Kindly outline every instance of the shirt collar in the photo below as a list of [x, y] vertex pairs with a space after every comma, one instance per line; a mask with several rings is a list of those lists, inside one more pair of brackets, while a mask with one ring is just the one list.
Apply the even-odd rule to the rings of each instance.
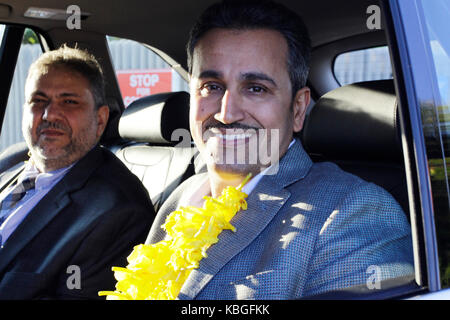
[[[266, 172], [272, 168], [273, 164], [272, 165], [268, 167], [262, 171], [248, 182], [247, 184], [243, 186], [242, 191], [248, 195], [250, 194], [259, 182], [261, 179], [266, 173]], [[290, 144], [289, 143], [288, 149], [295, 143], [295, 139], [293, 139]]]
[[[188, 205], [200, 207], [203, 206], [204, 201], [203, 196], [211, 194], [211, 189], [209, 179], [206, 179], [199, 187], [195, 189], [186, 197], [182, 197], [180, 203], [183, 207]], [[250, 180], [241, 190], [248, 195], [249, 195], [257, 185], [261, 179], [265, 174], [273, 165], [271, 165]], [[294, 144], [296, 140], [294, 138], [289, 145], [288, 150]]]
[[35, 190], [43, 189], [48, 187], [56, 180], [65, 174], [75, 163], [72, 164], [66, 167], [62, 168], [52, 171], [44, 173], [40, 173], [35, 164], [31, 161], [27, 161], [24, 170], [18, 179], [18, 183], [22, 182], [26, 178], [36, 177], [35, 186]]

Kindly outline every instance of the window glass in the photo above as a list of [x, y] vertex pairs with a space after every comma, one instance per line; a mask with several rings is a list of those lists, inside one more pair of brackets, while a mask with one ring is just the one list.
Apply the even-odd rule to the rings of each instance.
[[[26, 29], [20, 50], [8, 99], [7, 106], [0, 137], [0, 151], [13, 144], [24, 141], [21, 128], [22, 116], [22, 109], [25, 101], [24, 90], [26, 77], [30, 66], [43, 52], [39, 43], [38, 38], [34, 31], [30, 29]], [[0, 30], [0, 34], [3, 34], [4, 25], [1, 25]]]
[[[450, 287], [450, 226], [449, 197], [450, 149], [450, 38], [447, 33], [450, 28], [450, 0], [439, 0], [429, 1], [421, 0], [425, 21], [425, 27], [430, 42], [429, 47], [434, 68], [430, 71], [434, 74], [436, 83], [436, 92], [434, 92], [434, 103], [422, 106], [422, 111], [424, 126], [424, 133], [427, 141], [431, 141], [427, 145], [429, 156], [429, 164], [433, 195], [440, 268], [441, 274], [441, 286]], [[439, 150], [436, 154], [444, 154], [444, 157], [433, 157], [434, 150]], [[440, 143], [431, 144], [434, 141], [440, 141]], [[433, 136], [439, 138], [433, 140]]]
[[107, 37], [110, 51], [120, 88], [125, 107], [138, 98], [161, 92], [182, 91], [188, 91], [188, 83], [159, 56], [147, 47], [135, 41], [113, 37]]
[[373, 80], [392, 79], [392, 70], [388, 48], [385, 46], [379, 47], [360, 50], [343, 53], [336, 57], [334, 65], [334, 74], [340, 85], [344, 85], [352, 83]]

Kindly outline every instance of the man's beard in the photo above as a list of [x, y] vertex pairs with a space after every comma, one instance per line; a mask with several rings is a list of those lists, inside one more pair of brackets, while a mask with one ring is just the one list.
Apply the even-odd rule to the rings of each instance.
[[[41, 168], [48, 168], [57, 169], [67, 167], [84, 156], [95, 144], [90, 137], [92, 136], [92, 129], [87, 126], [81, 131], [78, 136], [74, 137], [73, 132], [71, 128], [57, 122], [51, 122], [45, 121], [36, 129], [37, 136], [36, 140], [32, 139], [31, 129], [24, 130], [24, 137], [32, 156], [32, 158], [36, 165]], [[46, 146], [47, 141], [41, 140], [46, 138], [41, 137], [40, 132], [45, 129], [56, 129], [64, 131], [69, 138], [69, 143], [63, 146], [59, 147]]]

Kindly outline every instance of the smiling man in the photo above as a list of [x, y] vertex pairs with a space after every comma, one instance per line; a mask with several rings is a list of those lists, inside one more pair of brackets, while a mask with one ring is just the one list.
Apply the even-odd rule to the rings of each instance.
[[[202, 154], [209, 154], [208, 169], [213, 195], [217, 197], [225, 186], [232, 185], [237, 186], [249, 172], [256, 175], [285, 154], [293, 138], [293, 133], [301, 131], [307, 105], [309, 104], [309, 88], [303, 87], [292, 94], [293, 90], [286, 64], [288, 53], [287, 43], [276, 30], [260, 29], [241, 31], [216, 28], [206, 33], [198, 42], [193, 53], [193, 64], [191, 72], [191, 131], [193, 138]], [[271, 162], [263, 163], [258, 156], [255, 161], [251, 161], [250, 153], [258, 154], [267, 154]], [[240, 161], [232, 155], [249, 154]], [[277, 152], [271, 153], [274, 148]]]
[[[147, 240], [148, 245], [165, 239], [166, 233], [161, 227], [167, 215], [181, 206], [191, 205], [202, 206], [204, 196], [218, 197], [226, 186], [238, 186], [251, 172], [253, 179], [242, 189], [247, 195], [248, 210], [238, 212], [231, 221], [236, 231], [225, 230], [220, 235], [217, 242], [208, 249], [207, 255], [190, 274], [177, 297], [181, 299], [295, 299], [355, 285], [367, 284], [373, 274], [367, 271], [376, 266], [376, 281], [414, 273], [410, 229], [405, 216], [400, 207], [386, 191], [340, 170], [336, 165], [329, 163], [313, 163], [294, 134], [302, 130], [306, 109], [310, 100], [310, 90], [306, 87], [310, 45], [307, 31], [301, 19], [283, 6], [270, 1], [250, 1], [226, 1], [213, 5], [202, 14], [192, 29], [187, 47], [191, 96], [190, 123], [192, 136], [207, 166], [207, 172], [196, 175], [186, 181], [173, 193], [160, 210]], [[261, 158], [265, 153], [270, 161]], [[245, 155], [239, 160], [237, 154]]]
[[132, 247], [144, 239], [154, 217], [153, 207], [146, 191], [139, 180], [109, 151], [98, 145], [108, 121], [109, 109], [105, 100], [103, 75], [100, 66], [93, 56], [84, 51], [65, 47], [43, 54], [31, 67], [26, 81], [22, 128], [30, 153], [30, 159], [24, 164], [19, 164], [0, 175], [1, 204], [0, 219], [0, 299], [76, 299], [97, 298], [97, 288], [113, 287], [114, 280], [110, 273], [111, 262], [124, 263]]

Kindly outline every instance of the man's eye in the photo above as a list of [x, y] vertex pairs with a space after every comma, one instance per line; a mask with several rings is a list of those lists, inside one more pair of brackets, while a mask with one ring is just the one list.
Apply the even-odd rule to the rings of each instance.
[[257, 85], [253, 85], [248, 88], [248, 90], [252, 93], [263, 93], [267, 91], [264, 87]]
[[42, 105], [47, 103], [47, 100], [46, 100], [39, 98], [34, 98], [29, 101], [29, 104], [34, 105]]
[[70, 99], [65, 99], [64, 102], [66, 104], [78, 104], [78, 101]]
[[212, 93], [221, 91], [221, 87], [219, 85], [213, 84], [205, 84], [207, 85], [203, 85], [200, 90], [200, 94], [203, 96], [206, 96], [212, 94]]

